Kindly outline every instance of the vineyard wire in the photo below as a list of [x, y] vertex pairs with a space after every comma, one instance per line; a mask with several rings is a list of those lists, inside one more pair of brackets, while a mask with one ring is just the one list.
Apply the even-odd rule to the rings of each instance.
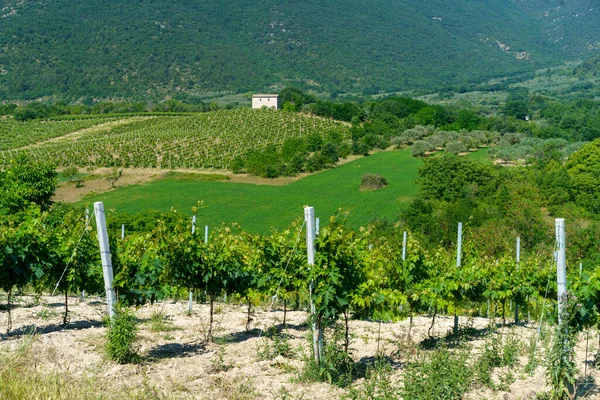
[[542, 304], [542, 308], [540, 317], [540, 321], [536, 332], [536, 338], [533, 350], [532, 364], [532, 368], [535, 368], [536, 360], [535, 362], [535, 357], [539, 338], [543, 321], [543, 319], [548, 292], [550, 283], [551, 273], [549, 273], [547, 283], [544, 299]]
[[281, 277], [277, 288], [275, 293], [272, 297], [271, 299], [271, 303], [268, 311], [270, 312], [274, 303], [274, 302], [278, 297], [278, 292], [279, 290], [285, 274], [289, 265], [289, 263], [296, 250], [298, 244], [300, 239], [300, 236], [303, 230], [306, 223], [306, 221], [304, 221], [298, 233], [298, 235], [295, 243], [294, 246], [291, 251], [285, 266], [282, 277]]
[[88, 226], [84, 226], [83, 231], [76, 245], [70, 258], [67, 263], [65, 268], [56, 284], [51, 296], [54, 296], [57, 289], [65, 274], [68, 269], [68, 268], [76, 253], [80, 243], [88, 229]]

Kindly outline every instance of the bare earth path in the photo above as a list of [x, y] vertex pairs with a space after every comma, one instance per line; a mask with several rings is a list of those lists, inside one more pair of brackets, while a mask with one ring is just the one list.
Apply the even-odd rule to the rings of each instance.
[[[13, 311], [13, 335], [0, 335], [0, 355], [18, 351], [24, 340], [32, 340], [30, 358], [34, 369], [42, 374], [57, 373], [76, 384], [92, 377], [104, 396], [120, 393], [156, 393], [156, 398], [183, 399], [339, 399], [349, 391], [326, 383], [302, 383], [297, 381], [297, 371], [303, 367], [303, 353], [307, 352], [307, 314], [303, 311], [288, 311], [286, 330], [295, 355], [260, 361], [258, 355], [266, 343], [265, 332], [271, 326], [282, 328], [283, 311], [279, 310], [269, 312], [260, 307], [254, 310], [249, 332], [245, 330], [246, 318], [245, 305], [217, 304], [215, 318], [216, 343], [210, 344], [205, 341], [209, 306], [195, 303], [192, 315], [187, 315], [187, 302], [169, 301], [133, 310], [140, 322], [138, 350], [144, 360], [139, 364], [117, 365], [104, 356], [105, 328], [101, 322], [106, 306], [100, 298], [88, 298], [84, 302], [70, 297], [70, 324], [63, 328], [61, 324], [63, 305], [61, 296], [41, 298], [38, 304], [31, 295], [17, 298], [17, 306]], [[393, 380], [397, 385], [402, 381], [403, 366], [416, 350], [415, 344], [426, 338], [432, 318], [420, 316], [415, 318], [413, 328], [413, 345], [407, 342], [408, 321], [381, 324], [365, 321], [351, 321], [353, 360], [363, 362], [371, 361], [379, 349], [394, 362]], [[486, 388], [473, 390], [466, 399], [530, 399], [547, 387], [543, 367], [539, 365], [532, 376], [525, 373], [526, 356], [522, 354], [517, 365], [511, 372], [515, 379], [506, 391], [494, 391]], [[536, 330], [534, 326], [521, 325], [517, 327], [500, 327], [501, 332], [517, 335], [523, 346], [530, 342], [531, 336]], [[160, 312], [167, 318], [169, 331], [152, 331], [151, 316]], [[443, 335], [451, 329], [452, 317], [436, 317], [435, 332]], [[577, 351], [577, 366], [583, 374], [585, 358], [585, 336], [581, 336]], [[590, 337], [587, 362], [592, 362], [597, 351], [598, 335], [594, 331]], [[484, 329], [490, 322], [484, 318], [474, 318], [468, 322], [476, 329]], [[469, 342], [474, 356], [480, 351], [484, 339], [470, 338]], [[599, 371], [590, 364], [586, 369], [596, 383], [600, 377]], [[6, 325], [6, 312], [0, 312], [0, 329], [4, 334]], [[597, 398], [596, 387], [582, 398]], [[361, 378], [352, 384], [359, 387], [365, 380]], [[33, 337], [23, 333], [36, 329]]]

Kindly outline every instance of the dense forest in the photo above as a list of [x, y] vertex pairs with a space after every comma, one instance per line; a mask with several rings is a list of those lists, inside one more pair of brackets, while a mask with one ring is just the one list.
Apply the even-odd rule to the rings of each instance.
[[441, 1], [423, 3], [413, 0], [392, 3], [379, 0], [367, 4], [354, 0], [347, 2], [283, 2], [276, 5], [262, 1], [250, 4], [232, 0], [226, 2], [158, 1], [121, 3], [110, 0], [83, 3], [70, 0], [50, 2], [20, 2], [4, 0], [0, 22], [0, 99], [29, 99], [47, 96], [78, 98], [162, 98], [175, 95], [192, 96], [215, 91], [242, 93], [293, 84], [323, 92], [352, 92], [369, 94], [418, 88], [477, 83], [495, 77], [531, 73], [534, 69], [597, 53], [598, 25], [593, 22], [596, 11], [591, 0], [576, 3], [559, 1], [511, 2], [461, 0], [450, 5]]

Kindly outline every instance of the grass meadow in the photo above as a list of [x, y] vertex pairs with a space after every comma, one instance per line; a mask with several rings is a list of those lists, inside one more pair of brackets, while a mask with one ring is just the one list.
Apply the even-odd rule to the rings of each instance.
[[[81, 202], [91, 206], [93, 202], [103, 201], [106, 209], [127, 213], [137, 213], [152, 209], [166, 212], [172, 208], [191, 215], [193, 207], [201, 200], [202, 206], [198, 211], [198, 225], [216, 225], [237, 222], [245, 229], [257, 233], [268, 233], [272, 227], [281, 229], [303, 215], [303, 206], [312, 205], [323, 223], [339, 209], [350, 212], [348, 222], [353, 227], [361, 226], [376, 218], [397, 219], [401, 209], [417, 194], [416, 174], [422, 160], [411, 157], [409, 150], [377, 153], [304, 178], [284, 186], [259, 185], [243, 183], [166, 179], [120, 188], [110, 192], [87, 197]], [[361, 176], [366, 173], [380, 174], [388, 180], [387, 187], [374, 191], [360, 191]]]

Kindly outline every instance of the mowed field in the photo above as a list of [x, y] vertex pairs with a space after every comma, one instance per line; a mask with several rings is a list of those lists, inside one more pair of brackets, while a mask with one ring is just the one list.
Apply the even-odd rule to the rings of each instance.
[[[198, 224], [212, 226], [236, 222], [249, 231], [268, 234], [272, 227], [283, 228], [303, 215], [303, 206], [308, 205], [315, 207], [316, 215], [324, 222], [339, 209], [349, 212], [348, 223], [354, 227], [366, 224], [375, 218], [397, 219], [402, 209], [417, 193], [416, 174], [422, 160], [411, 157], [409, 150], [381, 152], [355, 160], [332, 169], [308, 176], [284, 186], [262, 185], [232, 182], [211, 182], [192, 180], [163, 179], [143, 184], [119, 188], [110, 192], [85, 198], [81, 203], [90, 205], [97, 201], [103, 201], [106, 209], [112, 209], [119, 213], [135, 213], [151, 210], [168, 211], [172, 208], [191, 215], [193, 207], [201, 200], [202, 206], [198, 211]], [[373, 191], [360, 191], [361, 178], [366, 173], [380, 174], [388, 180], [388, 187]]]

